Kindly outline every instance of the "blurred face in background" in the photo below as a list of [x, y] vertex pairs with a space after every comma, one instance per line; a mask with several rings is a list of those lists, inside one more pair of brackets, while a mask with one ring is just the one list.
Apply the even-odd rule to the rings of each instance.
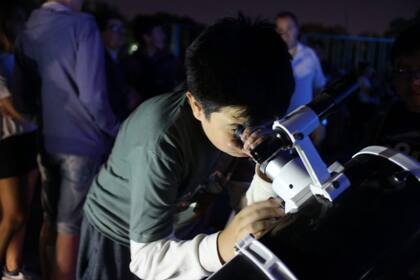
[[289, 49], [289, 50], [295, 48], [298, 42], [298, 39], [299, 29], [297, 25], [292, 18], [288, 17], [280, 17], [276, 19], [276, 30], [277, 32], [282, 38], [286, 43]]
[[144, 35], [143, 36], [147, 46], [158, 50], [162, 50], [165, 49], [166, 45], [166, 34], [163, 27], [161, 26], [154, 26], [149, 32]]
[[103, 36], [104, 42], [107, 48], [113, 50], [118, 50], [123, 46], [126, 44], [126, 29], [124, 23], [119, 19], [110, 19], [107, 23], [106, 29], [104, 30], [102, 34]]
[[393, 80], [395, 88], [397, 93], [402, 99], [406, 105], [408, 109], [413, 112], [420, 112], [420, 50], [417, 50], [416, 52], [410, 55], [404, 55], [396, 57], [394, 63], [393, 76]]

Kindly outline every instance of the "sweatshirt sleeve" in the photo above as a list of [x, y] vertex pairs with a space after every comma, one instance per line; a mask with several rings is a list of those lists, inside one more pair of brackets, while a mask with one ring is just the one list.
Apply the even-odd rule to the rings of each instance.
[[141, 243], [130, 240], [130, 245], [131, 259], [130, 268], [131, 272], [140, 278], [145, 280], [150, 279], [156, 280], [163, 279], [171, 279], [175, 280], [186, 279], [200, 279], [209, 275], [213, 272], [217, 271], [222, 265], [219, 258], [217, 248], [217, 239], [219, 233], [208, 235], [200, 234], [191, 240], [183, 241], [175, 239], [173, 236], [168, 238], [148, 243]]
[[118, 122], [111, 109], [107, 92], [107, 88], [105, 69], [105, 56], [103, 43], [96, 25], [93, 20], [89, 19], [81, 24], [79, 33], [76, 63], [76, 79], [79, 89], [79, 97], [82, 103], [100, 129], [107, 134], [112, 136], [116, 136], [118, 128]]
[[269, 199], [271, 197], [275, 198], [276, 197], [277, 197], [276, 193], [274, 192], [272, 188], [272, 184], [264, 180], [257, 174], [255, 174], [249, 188], [248, 189], [246, 193], [246, 205], [249, 205], [254, 203], [257, 202]]

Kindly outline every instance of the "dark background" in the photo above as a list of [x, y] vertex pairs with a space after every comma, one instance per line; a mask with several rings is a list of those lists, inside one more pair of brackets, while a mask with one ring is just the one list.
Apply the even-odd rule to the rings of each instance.
[[179, 16], [187, 16], [201, 23], [208, 24], [221, 17], [237, 14], [238, 11], [242, 11], [245, 15], [254, 16], [261, 16], [265, 18], [272, 19], [280, 10], [289, 10], [294, 12], [300, 19], [301, 23], [318, 23], [329, 26], [334, 26], [338, 25], [343, 27], [351, 34], [382, 34], [387, 28], [392, 20], [399, 18], [412, 18], [420, 7], [420, 0], [350, 0], [345, 1], [327, 0], [318, 1], [298, 0], [287, 1], [277, 0], [209, 0], [205, 1], [195, 0], [151, 0], [147, 1], [135, 0], [105, 0], [105, 1], [120, 8], [123, 13], [130, 18], [136, 14], [147, 14], [159, 12], [173, 13]]

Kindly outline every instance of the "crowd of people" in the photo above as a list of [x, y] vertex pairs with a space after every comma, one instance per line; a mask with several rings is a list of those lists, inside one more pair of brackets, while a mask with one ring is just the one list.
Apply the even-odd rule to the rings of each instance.
[[[247, 159], [251, 152], [267, 135], [266, 124], [308, 103], [319, 94], [328, 82], [315, 51], [299, 41], [299, 20], [292, 12], [281, 12], [271, 22], [251, 19], [244, 16], [223, 19], [205, 29], [186, 50], [184, 63], [170, 52], [164, 23], [154, 16], [137, 17], [131, 24], [133, 37], [139, 47], [132, 53], [127, 50], [127, 21], [115, 10], [81, 12], [83, 0], [50, 0], [29, 13], [18, 1], [0, 6], [0, 265], [3, 280], [31, 279], [24, 269], [23, 250], [26, 223], [36, 187], [40, 184], [43, 217], [39, 243], [40, 274], [43, 279], [201, 279], [216, 271], [234, 256], [234, 244], [249, 233], [258, 238], [274, 223], [278, 223], [284, 215], [280, 201], [272, 190], [268, 179]], [[391, 54], [393, 83], [396, 97], [390, 104], [383, 104], [373, 95], [370, 80], [374, 69], [363, 63], [359, 67], [361, 89], [350, 113], [356, 115], [354, 126], [362, 127], [359, 137], [348, 148], [350, 152], [359, 147], [374, 144], [389, 146], [420, 160], [420, 25], [412, 25], [395, 40]], [[328, 130], [333, 130], [332, 121], [312, 134], [312, 141], [329, 156], [337, 152], [328, 145]], [[234, 135], [238, 126], [246, 127], [240, 139]], [[227, 200], [222, 196], [227, 193], [235, 197]]]

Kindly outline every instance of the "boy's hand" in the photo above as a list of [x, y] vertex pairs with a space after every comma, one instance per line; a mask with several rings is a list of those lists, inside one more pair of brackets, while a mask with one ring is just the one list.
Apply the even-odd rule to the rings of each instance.
[[249, 155], [250, 157], [250, 151], [254, 149], [260, 144], [267, 138], [271, 136], [272, 136], [273, 132], [269, 126], [265, 125], [260, 125], [262, 126], [253, 127], [249, 127], [244, 130], [241, 136], [241, 140], [243, 143], [243, 151]]
[[243, 239], [246, 235], [251, 234], [258, 239], [273, 225], [277, 222], [279, 218], [285, 215], [284, 211], [281, 207], [281, 201], [277, 199], [269, 199], [269, 200], [258, 202], [248, 206], [243, 209], [235, 216], [231, 222], [219, 235], [217, 243], [219, 255], [223, 263], [226, 262], [233, 258], [234, 254], [234, 245], [239, 241]]

